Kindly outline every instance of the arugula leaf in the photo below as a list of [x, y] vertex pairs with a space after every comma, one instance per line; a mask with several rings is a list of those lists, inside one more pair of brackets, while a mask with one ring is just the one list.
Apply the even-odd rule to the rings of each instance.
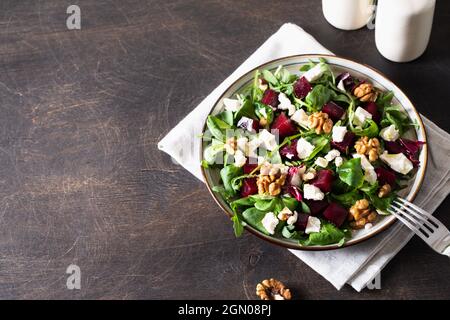
[[332, 93], [332, 91], [328, 88], [321, 84], [317, 84], [319, 85], [314, 86], [313, 90], [309, 92], [305, 99], [305, 101], [307, 105], [308, 111], [313, 112], [320, 110], [323, 106], [325, 104], [330, 100]]
[[223, 151], [224, 151], [225, 145], [224, 143], [219, 140], [212, 138], [212, 142], [210, 145], [206, 147], [203, 153], [204, 161], [208, 164], [213, 164], [218, 163], [217, 158], [218, 154]]
[[256, 229], [260, 231], [265, 234], [269, 235], [268, 231], [266, 230], [262, 224], [262, 220], [266, 214], [266, 212], [262, 211], [259, 210], [254, 207], [253, 207], [246, 209], [242, 214], [246, 222]]
[[231, 111], [224, 111], [220, 113], [215, 116], [229, 125], [229, 126], [233, 126], [233, 120], [234, 120], [233, 116], [233, 112]]
[[325, 245], [338, 243], [339, 245], [343, 245], [345, 241], [346, 236], [345, 232], [341, 230], [332, 224], [330, 223], [322, 223], [321, 227], [320, 232], [311, 233], [306, 240], [300, 240], [301, 245]]
[[267, 200], [260, 200], [256, 201], [254, 206], [255, 206], [256, 209], [267, 212], [272, 211], [274, 211], [275, 208], [278, 204], [280, 200], [277, 198], [273, 198], [275, 199]]
[[243, 222], [240, 217], [236, 212], [232, 217], [231, 219], [233, 222], [233, 226], [234, 232], [236, 237], [240, 237], [242, 234], [244, 230], [244, 227]]
[[356, 201], [361, 199], [362, 197], [357, 190], [352, 190], [352, 191], [342, 194], [336, 195], [338, 194], [331, 194], [331, 197], [344, 206], [348, 208], [352, 206]]
[[310, 139], [306, 139], [310, 142], [315, 146], [312, 152], [307, 158], [303, 160], [305, 162], [309, 161], [316, 157], [316, 155], [328, 146], [330, 142], [330, 138], [327, 136], [317, 136]]
[[273, 114], [273, 109], [270, 107], [260, 102], [255, 102], [254, 105], [255, 109], [255, 113], [258, 118], [261, 119], [263, 118], [266, 119], [267, 123], [270, 124], [272, 123], [274, 117]]
[[248, 98], [244, 99], [242, 106], [239, 110], [235, 115], [235, 120], [237, 120], [237, 121], [243, 117], [244, 116], [250, 118], [254, 118], [256, 117], [255, 113], [255, 109], [252, 102], [248, 99], [246, 99]]
[[231, 129], [232, 126], [230, 125], [226, 122], [213, 115], [209, 115], [207, 119], [207, 126], [212, 135], [213, 136], [217, 139], [221, 141], [225, 141], [225, 130], [227, 129]]
[[396, 198], [396, 194], [395, 192], [391, 192], [387, 197], [382, 198], [378, 197], [378, 190], [379, 186], [378, 182], [375, 182], [375, 183], [371, 185], [367, 183], [364, 183], [363, 188], [362, 186], [360, 190], [364, 192], [369, 199], [372, 205], [377, 209], [382, 211], [386, 211], [389, 206], [391, 205], [392, 201]]
[[307, 214], [311, 214], [311, 210], [307, 204], [303, 201], [301, 203], [300, 201], [302, 212]]
[[296, 210], [297, 207], [299, 203], [295, 198], [291, 197], [283, 197], [281, 198], [283, 205], [283, 207], [287, 207], [288, 209], [292, 211]]
[[258, 69], [255, 72], [254, 79], [251, 92], [252, 102], [254, 103], [261, 100], [263, 96], [263, 91], [260, 89], [259, 84], [259, 78], [261, 74]]
[[288, 225], [283, 227], [281, 233], [283, 237], [290, 239], [299, 239], [302, 237], [303, 233], [303, 232], [295, 230], [295, 226], [291, 225]]
[[348, 185], [352, 187], [357, 188], [361, 187], [364, 181], [364, 174], [361, 165], [361, 158], [354, 158], [344, 162], [341, 166], [336, 169], [340, 179]]
[[250, 197], [243, 197], [245, 198], [241, 198], [234, 201], [230, 204], [233, 209], [233, 210], [240, 206], [252, 206], [255, 204], [255, 200]]
[[232, 195], [236, 195], [236, 190], [233, 188], [232, 183], [232, 179], [241, 175], [242, 175], [242, 169], [241, 167], [237, 167], [233, 164], [229, 164], [220, 170], [220, 174], [223, 184], [225, 191]]
[[370, 138], [378, 136], [379, 130], [377, 125], [373, 120], [369, 119], [365, 121], [365, 127], [364, 129], [355, 127], [352, 129], [350, 130], [358, 136], [367, 136]]
[[266, 81], [275, 86], [279, 85], [279, 82], [277, 78], [273, 75], [271, 71], [267, 70], [263, 70], [262, 73], [263, 76]]

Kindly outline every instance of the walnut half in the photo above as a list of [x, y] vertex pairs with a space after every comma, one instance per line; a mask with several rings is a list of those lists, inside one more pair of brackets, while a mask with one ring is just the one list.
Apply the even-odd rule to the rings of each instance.
[[271, 278], [262, 281], [262, 282], [257, 284], [256, 289], [256, 295], [262, 300], [291, 300], [291, 292], [281, 281]]
[[353, 229], [360, 229], [364, 228], [367, 223], [373, 222], [377, 219], [378, 215], [376, 211], [372, 211], [369, 207], [369, 203], [367, 199], [363, 199], [356, 201], [354, 205], [350, 209], [350, 214], [349, 216], [350, 220], [355, 220], [350, 222], [350, 227]]

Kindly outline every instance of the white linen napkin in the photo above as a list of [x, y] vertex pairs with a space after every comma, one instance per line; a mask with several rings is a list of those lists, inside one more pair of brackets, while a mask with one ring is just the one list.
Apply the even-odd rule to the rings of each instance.
[[[203, 124], [213, 104], [228, 87], [241, 76], [252, 69], [268, 61], [286, 56], [297, 54], [332, 54], [301, 28], [295, 24], [287, 23], [267, 40], [239, 67], [174, 128], [158, 143], [159, 149], [171, 155], [174, 160], [202, 181], [199, 153], [200, 140], [198, 136], [202, 131]], [[397, 223], [391, 228], [374, 238], [354, 246], [332, 251], [309, 252], [294, 250], [290, 251], [333, 284], [339, 290], [346, 282], [358, 291], [366, 286], [410, 239], [414, 235], [405, 227]], [[434, 211], [450, 192], [450, 143], [450, 135], [424, 117], [428, 137], [429, 163], [424, 183], [414, 203], [430, 212]]]

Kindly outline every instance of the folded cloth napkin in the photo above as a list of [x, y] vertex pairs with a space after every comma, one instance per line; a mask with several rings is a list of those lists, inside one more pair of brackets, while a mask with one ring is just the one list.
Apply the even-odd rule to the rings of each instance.
[[[159, 149], [171, 155], [174, 160], [201, 180], [199, 151], [200, 141], [197, 137], [202, 131], [203, 124], [212, 106], [224, 91], [237, 79], [250, 70], [270, 60], [296, 54], [332, 54], [310, 35], [296, 25], [287, 22], [260, 47], [239, 67], [174, 128], [158, 143]], [[346, 282], [359, 291], [375, 278], [381, 270], [410, 239], [414, 234], [398, 222], [396, 224], [378, 236], [357, 245], [339, 250], [329, 251], [308, 252], [296, 250], [290, 250], [295, 255], [333, 284], [339, 290]], [[430, 212], [434, 211], [450, 192], [450, 143], [450, 135], [422, 116], [426, 127], [428, 138], [429, 162], [425, 180], [415, 202], [419, 206]]]

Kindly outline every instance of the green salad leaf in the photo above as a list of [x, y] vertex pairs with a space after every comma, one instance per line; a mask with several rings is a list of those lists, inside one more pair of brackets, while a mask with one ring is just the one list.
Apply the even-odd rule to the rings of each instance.
[[298, 242], [303, 245], [307, 246], [308, 245], [325, 245], [337, 243], [340, 245], [344, 244], [346, 237], [346, 233], [330, 223], [322, 222], [320, 232], [311, 233], [307, 239], [303, 239]]
[[238, 167], [233, 164], [229, 164], [221, 169], [220, 171], [220, 175], [225, 191], [232, 195], [236, 195], [236, 191], [233, 187], [232, 182], [233, 178], [237, 177], [241, 175], [242, 175], [242, 168]]
[[246, 222], [256, 229], [268, 235], [269, 234], [262, 224], [262, 220], [265, 216], [266, 212], [259, 210], [258, 209], [254, 207], [249, 207], [251, 208], [246, 209], [242, 214]]
[[364, 180], [364, 176], [363, 171], [361, 166], [361, 162], [360, 158], [354, 158], [344, 162], [341, 166], [337, 168], [337, 172], [340, 179], [348, 185], [355, 188], [358, 188], [362, 186]]
[[208, 128], [212, 135], [212, 136], [221, 141], [224, 142], [226, 137], [226, 133], [225, 131], [232, 128], [233, 127], [223, 120], [215, 116], [211, 115], [209, 115], [206, 123]]
[[313, 112], [320, 111], [324, 104], [325, 104], [330, 101], [331, 96], [332, 94], [332, 90], [328, 88], [321, 84], [318, 84], [311, 90], [305, 98], [305, 100], [307, 107], [308, 111]]

